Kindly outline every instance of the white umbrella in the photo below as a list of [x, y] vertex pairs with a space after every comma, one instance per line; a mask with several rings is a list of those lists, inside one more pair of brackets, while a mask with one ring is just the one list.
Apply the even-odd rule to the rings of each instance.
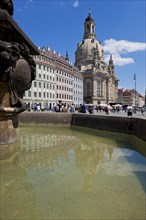
[[117, 104], [113, 106], [117, 107], [122, 107], [122, 105], [120, 104]]
[[132, 109], [133, 109], [132, 106], [127, 106], [127, 110]]
[[107, 106], [107, 104], [100, 104], [99, 106], [103, 107]]

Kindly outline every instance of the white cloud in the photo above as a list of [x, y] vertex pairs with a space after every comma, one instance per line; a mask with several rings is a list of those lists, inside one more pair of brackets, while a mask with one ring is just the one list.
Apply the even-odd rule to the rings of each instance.
[[104, 51], [107, 52], [114, 54], [115, 53], [117, 54], [121, 53], [125, 53], [123, 54], [127, 53], [139, 51], [143, 51], [146, 50], [146, 43], [137, 42], [133, 42], [125, 40], [121, 40], [117, 41], [113, 39], [108, 39], [110, 40], [105, 40], [104, 43]]
[[105, 56], [106, 63], [109, 59], [109, 54], [112, 54], [113, 56], [113, 60], [115, 65], [123, 66], [132, 63], [134, 63], [134, 61], [133, 59], [129, 57], [130, 58], [125, 58], [120, 55], [123, 54], [127, 54], [133, 52], [142, 51], [146, 50], [146, 43], [136, 42], [129, 41], [125, 40], [120, 40], [118, 41], [114, 39], [108, 39], [110, 40], [106, 40], [105, 39], [103, 48], [106, 55]]
[[79, 7], [79, 0], [77, 0], [73, 3], [73, 7]]
[[[135, 62], [134, 61], [132, 58], [125, 58], [121, 57], [119, 54], [114, 54], [112, 55], [113, 61], [115, 66], [124, 66]], [[108, 55], [105, 55], [105, 62], [108, 63], [110, 57], [109, 53]]]

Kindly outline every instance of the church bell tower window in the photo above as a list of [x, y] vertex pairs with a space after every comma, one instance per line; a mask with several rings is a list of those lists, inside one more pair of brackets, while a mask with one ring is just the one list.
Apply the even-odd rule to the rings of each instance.
[[92, 33], [94, 33], [94, 26], [92, 24]]
[[86, 33], [89, 33], [90, 31], [90, 26], [88, 25], [87, 24]]
[[89, 13], [86, 19], [85, 18], [84, 27], [84, 32], [83, 39], [92, 39], [90, 38], [95, 39], [96, 38], [95, 33], [95, 23], [92, 17], [91, 16], [90, 10]]

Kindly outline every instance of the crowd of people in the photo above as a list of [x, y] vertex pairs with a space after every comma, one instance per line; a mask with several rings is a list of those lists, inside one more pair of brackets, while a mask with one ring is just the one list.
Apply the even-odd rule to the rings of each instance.
[[[124, 112], [128, 115], [126, 116], [132, 116], [134, 112], [135, 113], [136, 113], [136, 109], [133, 106], [129, 105], [125, 107], [124, 107], [121, 105], [114, 105], [112, 106], [108, 104], [99, 105], [87, 104], [84, 103], [79, 105], [80, 106], [75, 106], [75, 105], [73, 102], [71, 105], [61, 102], [57, 102], [59, 103], [54, 104], [51, 110], [51, 111], [56, 112], [65, 112], [76, 113], [74, 112], [82, 113], [86, 113], [93, 114], [95, 112], [104, 112], [106, 116], [107, 115], [110, 115], [112, 111], [114, 114], [115, 112], [126, 111]], [[38, 104], [33, 104], [32, 108], [31, 109], [34, 111], [44, 111], [44, 109], [41, 109], [40, 105]], [[141, 114], [144, 115], [144, 108], [140, 108]], [[31, 111], [30, 108], [28, 110]]]
[[114, 107], [112, 107], [108, 104], [103, 106], [97, 105], [96, 106], [92, 104], [85, 104], [85, 103], [78, 105], [80, 106], [75, 106], [72, 102], [72, 105], [68, 105], [65, 103], [58, 103], [54, 105], [52, 111], [55, 112], [69, 112], [74, 113], [72, 112], [87, 113], [92, 114], [96, 111], [98, 111], [96, 112], [101, 111], [99, 112], [104, 111], [106, 115], [109, 115], [111, 111], [114, 112], [119, 112], [121, 110], [119, 106], [117, 107], [112, 106]]
[[[88, 109], [87, 106], [86, 104], [85, 106], [85, 103], [78, 105], [80, 106], [75, 106], [75, 105], [73, 102], [71, 105], [64, 103], [56, 103], [58, 104], [54, 104], [52, 111], [55, 112], [68, 112], [73, 113], [77, 111], [81, 113], [86, 113], [87, 109]], [[92, 111], [90, 110], [89, 110], [90, 112]]]

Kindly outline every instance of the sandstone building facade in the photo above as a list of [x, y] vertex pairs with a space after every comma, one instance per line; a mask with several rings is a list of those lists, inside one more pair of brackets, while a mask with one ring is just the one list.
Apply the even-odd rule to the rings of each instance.
[[82, 75], [78, 69], [78, 68], [73, 65], [69, 62], [68, 53], [67, 53], [65, 58], [60, 55], [60, 54], [53, 51], [48, 48], [39, 48], [40, 55], [34, 56], [34, 59], [36, 63], [36, 79], [32, 83], [32, 88], [25, 92], [24, 100], [26, 104], [30, 107], [35, 104], [39, 104], [41, 108], [46, 109], [52, 109], [53, 105], [60, 101], [69, 105], [73, 103], [78, 107], [83, 101], [83, 79]]
[[135, 90], [134, 89], [128, 90], [130, 89], [119, 88], [118, 91], [118, 103], [119, 103], [125, 106], [130, 105], [134, 106], [141, 107], [145, 105], [144, 98], [144, 96], [139, 93]]
[[112, 55], [110, 57], [108, 65], [105, 63], [104, 58], [104, 51], [101, 44], [97, 39], [96, 41], [95, 28], [95, 22], [91, 16], [90, 11], [84, 23], [84, 32], [83, 39], [81, 43], [77, 44], [77, 48], [75, 52], [75, 66], [78, 67], [82, 74], [84, 79], [83, 86], [83, 90], [84, 102], [89, 103], [97, 104], [104, 103], [113, 103], [117, 102], [118, 80], [117, 76], [116, 75], [113, 62]]

